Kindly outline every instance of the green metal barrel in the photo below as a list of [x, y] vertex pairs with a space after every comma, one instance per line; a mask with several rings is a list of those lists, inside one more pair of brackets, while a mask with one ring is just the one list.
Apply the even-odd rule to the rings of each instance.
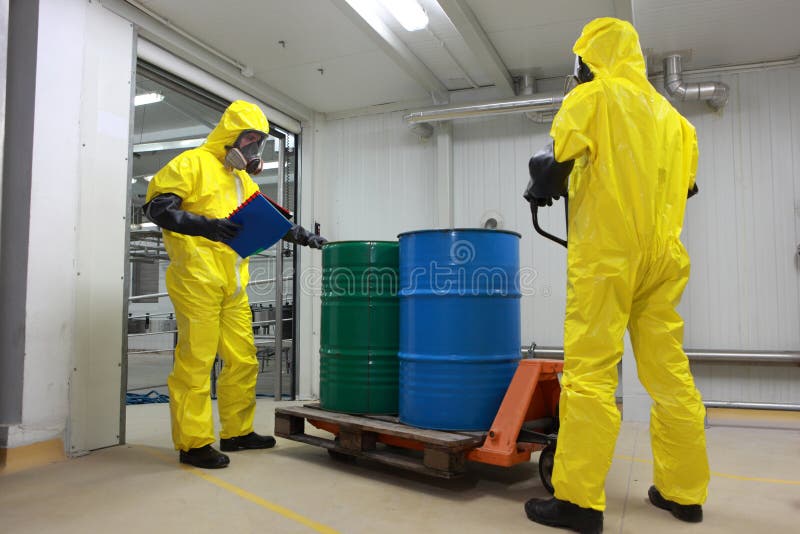
[[328, 410], [350, 413], [393, 414], [398, 413], [398, 386], [399, 302], [397, 294], [398, 274], [398, 243], [378, 241], [345, 241], [326, 244], [323, 249], [323, 274], [322, 281], [320, 399], [321, 407]]

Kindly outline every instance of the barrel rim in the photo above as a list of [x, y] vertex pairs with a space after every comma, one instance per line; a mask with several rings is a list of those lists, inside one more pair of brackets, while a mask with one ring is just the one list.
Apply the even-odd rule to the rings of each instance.
[[330, 241], [324, 244], [323, 248], [331, 245], [352, 243], [367, 244], [398, 244], [398, 241], [380, 240], [343, 240], [339, 241]]
[[430, 233], [439, 232], [446, 233], [455, 232], [483, 232], [504, 233], [514, 235], [520, 238], [522, 237], [520, 233], [514, 231], [501, 229], [473, 228], [443, 228], [441, 229], [426, 229], [403, 232], [397, 235], [398, 238], [413, 234]]

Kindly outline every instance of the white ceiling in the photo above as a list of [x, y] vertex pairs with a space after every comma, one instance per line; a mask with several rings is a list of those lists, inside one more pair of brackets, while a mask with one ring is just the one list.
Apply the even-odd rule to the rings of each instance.
[[683, 66], [688, 69], [790, 58], [800, 55], [800, 0], [419, 0], [431, 19], [428, 29], [409, 33], [381, 8], [376, 11], [400, 44], [393, 47], [353, 15], [345, 0], [141, 0], [137, 2], [213, 48], [253, 69], [255, 77], [315, 111], [331, 113], [388, 103], [427, 100], [436, 87], [449, 91], [496, 85], [502, 94], [509, 94], [508, 77], [531, 72], [537, 79], [567, 75], [574, 61], [571, 48], [583, 25], [598, 16], [633, 16], [645, 52], [657, 56], [672, 51], [692, 51]]

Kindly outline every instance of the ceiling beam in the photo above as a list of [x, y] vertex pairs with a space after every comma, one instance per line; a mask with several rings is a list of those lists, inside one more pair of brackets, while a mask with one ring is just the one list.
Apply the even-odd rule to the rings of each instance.
[[377, 15], [369, 17], [369, 21], [364, 19], [346, 0], [330, 0], [334, 5], [357, 27], [385, 52], [401, 69], [430, 93], [435, 103], [445, 103], [449, 101], [448, 90], [436, 76], [430, 70]]
[[503, 96], [515, 96], [514, 82], [508, 70], [472, 11], [465, 0], [436, 0], [455, 27], [482, 68], [490, 77]]
[[[219, 80], [218, 88], [225, 85], [236, 89], [260, 100], [270, 112], [268, 116], [276, 118], [276, 123], [289, 128], [296, 133], [300, 133], [300, 122], [310, 121], [313, 116], [312, 110], [285, 94], [275, 89], [256, 77], [245, 77], [239, 68], [220, 58], [221, 53], [209, 51], [214, 49], [207, 45], [200, 46], [198, 39], [183, 32], [179, 33], [174, 26], [165, 19], [157, 19], [132, 3], [127, 0], [102, 0], [102, 6], [133, 23], [139, 37], [137, 48], [138, 57], [144, 59], [142, 51], [148, 49], [152, 62], [152, 56], [156, 55], [164, 59], [168, 56], [175, 56], [178, 61], [182, 61]], [[204, 88], [224, 98], [231, 97], [205, 87]]]

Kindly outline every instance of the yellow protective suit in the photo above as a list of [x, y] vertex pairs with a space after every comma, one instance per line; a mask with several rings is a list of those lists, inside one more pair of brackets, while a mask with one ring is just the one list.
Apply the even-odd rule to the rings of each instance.
[[[176, 449], [185, 451], [215, 442], [210, 394], [210, 373], [217, 353], [224, 362], [217, 389], [222, 439], [248, 434], [253, 430], [257, 361], [246, 285], [249, 279], [248, 260], [242, 260], [235, 251], [223, 243], [163, 230], [164, 242], [170, 261], [166, 275], [166, 286], [176, 312], [178, 335], [173, 370], [168, 379], [173, 441]], [[269, 133], [269, 123], [259, 107], [243, 101], [235, 101], [225, 110], [219, 123], [200, 147], [186, 151], [175, 158], [154, 176], [148, 187], [147, 201], [160, 194], [171, 193], [183, 198], [180, 209], [211, 218], [226, 218], [245, 199], [259, 189], [246, 172], [226, 169], [223, 163], [227, 146], [233, 145], [242, 130], [251, 129]]]
[[552, 481], [557, 498], [600, 511], [605, 509], [604, 484], [621, 422], [615, 399], [625, 328], [630, 332], [640, 380], [653, 399], [650, 430], [654, 460], [654, 484], [664, 497], [681, 504], [701, 504], [705, 500], [709, 476], [704, 430], [705, 411], [682, 347], [683, 321], [676, 310], [689, 275], [690, 260], [680, 238], [688, 190], [694, 185], [698, 154], [695, 130], [648, 81], [637, 33], [629, 22], [603, 17], [587, 24], [573, 49], [593, 71], [594, 79], [575, 88], [567, 95], [551, 127], [556, 161], [576, 160], [569, 182], [569, 204], [567, 298], [564, 337], [565, 363], [560, 401], [560, 429]]

